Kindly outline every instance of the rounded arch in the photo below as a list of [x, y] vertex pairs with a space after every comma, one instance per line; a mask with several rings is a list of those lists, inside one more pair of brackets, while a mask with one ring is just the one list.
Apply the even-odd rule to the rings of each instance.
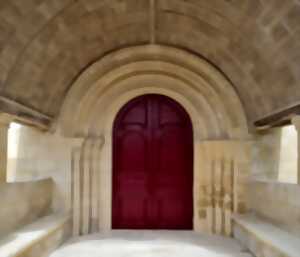
[[[61, 130], [66, 137], [99, 138], [104, 142], [97, 160], [99, 179], [99, 229], [107, 230], [111, 229], [112, 195], [112, 135], [114, 119], [121, 108], [132, 99], [138, 96], [146, 94], [159, 94], [167, 96], [173, 99], [183, 106], [191, 118], [193, 127], [194, 167], [193, 166], [194, 182], [193, 188], [194, 194], [194, 207], [199, 201], [201, 174], [201, 142], [208, 140], [243, 140], [249, 137], [246, 118], [243, 107], [238, 96], [230, 82], [217, 70], [206, 61], [187, 52], [175, 48], [155, 45], [128, 48], [111, 53], [89, 67], [75, 82], [67, 96], [58, 121]], [[200, 218], [194, 213], [193, 225], [195, 230], [201, 231]]]
[[[194, 109], [194, 113], [191, 117], [197, 122], [203, 120], [204, 128], [199, 135], [202, 139], [212, 139], [227, 138], [238, 139], [246, 137], [248, 133], [247, 123], [243, 107], [238, 96], [230, 82], [217, 70], [206, 61], [187, 52], [170, 47], [154, 45], [155, 46], [143, 46], [127, 48], [110, 54], [94, 64], [84, 72], [75, 82], [65, 101], [60, 117], [60, 124], [65, 135], [72, 137], [76, 136], [95, 135], [101, 134], [109, 116], [107, 110], [118, 104], [114, 99], [125, 97], [130, 92], [138, 91], [142, 92], [146, 88], [151, 88], [156, 93], [181, 95], [185, 103], [190, 106], [189, 110]], [[106, 109], [99, 119], [99, 110]]]
[[122, 119], [122, 115], [125, 115], [124, 108], [125, 110], [125, 107], [131, 104], [131, 102], [137, 101], [144, 97], [146, 97], [145, 98], [149, 96], [165, 98], [165, 100], [172, 102], [173, 102], [177, 110], [180, 110], [181, 115], [191, 127], [193, 129], [192, 121], [190, 115], [182, 104], [181, 104], [176, 100], [175, 99], [170, 97], [165, 94], [151, 93], [147, 93], [143, 94], [139, 94], [131, 99], [122, 106], [116, 114], [113, 123], [113, 130], [118, 126], [117, 122]]

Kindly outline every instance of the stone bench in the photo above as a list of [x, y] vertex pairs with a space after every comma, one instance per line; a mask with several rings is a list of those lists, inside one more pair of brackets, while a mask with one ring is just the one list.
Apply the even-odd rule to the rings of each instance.
[[41, 257], [46, 256], [64, 242], [70, 236], [71, 226], [70, 217], [65, 215], [52, 214], [39, 219], [35, 222], [31, 224], [24, 226], [23, 228], [11, 233], [4, 237], [0, 238], [0, 257]]
[[252, 214], [247, 214], [249, 215], [235, 216], [233, 217], [234, 223], [234, 237], [242, 243], [246, 247], [257, 257], [300, 257], [300, 238], [283, 230]]

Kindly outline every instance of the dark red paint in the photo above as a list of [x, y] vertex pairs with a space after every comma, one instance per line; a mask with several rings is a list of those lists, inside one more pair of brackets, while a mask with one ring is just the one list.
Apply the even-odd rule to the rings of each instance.
[[113, 191], [112, 214], [112, 229], [192, 229], [193, 211], [193, 135], [191, 122], [189, 116], [179, 104], [170, 98], [160, 95], [145, 95], [132, 100], [122, 108], [115, 121], [113, 132]]

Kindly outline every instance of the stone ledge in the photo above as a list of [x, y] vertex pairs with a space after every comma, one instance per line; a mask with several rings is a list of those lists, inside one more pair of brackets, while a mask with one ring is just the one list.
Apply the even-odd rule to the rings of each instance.
[[275, 226], [252, 214], [248, 214], [246, 215], [236, 215], [233, 217], [234, 223], [234, 237], [238, 240], [252, 252], [255, 256], [260, 257], [299, 257], [300, 249], [300, 238], [297, 237]]
[[52, 208], [53, 188], [54, 184], [52, 179], [47, 178], [34, 181], [21, 182], [1, 183], [0, 188], [1, 207], [0, 210], [0, 239], [36, 221], [41, 218], [53, 213]]
[[45, 256], [61, 244], [70, 236], [71, 227], [70, 216], [54, 214], [49, 216], [44, 217], [33, 223], [24, 227], [21, 229], [8, 235], [0, 240], [0, 257], [21, 257], [25, 256], [36, 257]]

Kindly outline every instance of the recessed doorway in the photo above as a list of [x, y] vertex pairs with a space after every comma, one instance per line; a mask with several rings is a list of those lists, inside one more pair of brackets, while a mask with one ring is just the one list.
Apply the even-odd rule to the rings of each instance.
[[193, 229], [193, 135], [192, 124], [189, 116], [182, 106], [171, 98], [156, 94], [150, 94], [137, 97], [126, 104], [119, 112], [114, 122], [113, 135], [113, 181], [112, 214], [112, 229], [171, 229], [186, 230]]

